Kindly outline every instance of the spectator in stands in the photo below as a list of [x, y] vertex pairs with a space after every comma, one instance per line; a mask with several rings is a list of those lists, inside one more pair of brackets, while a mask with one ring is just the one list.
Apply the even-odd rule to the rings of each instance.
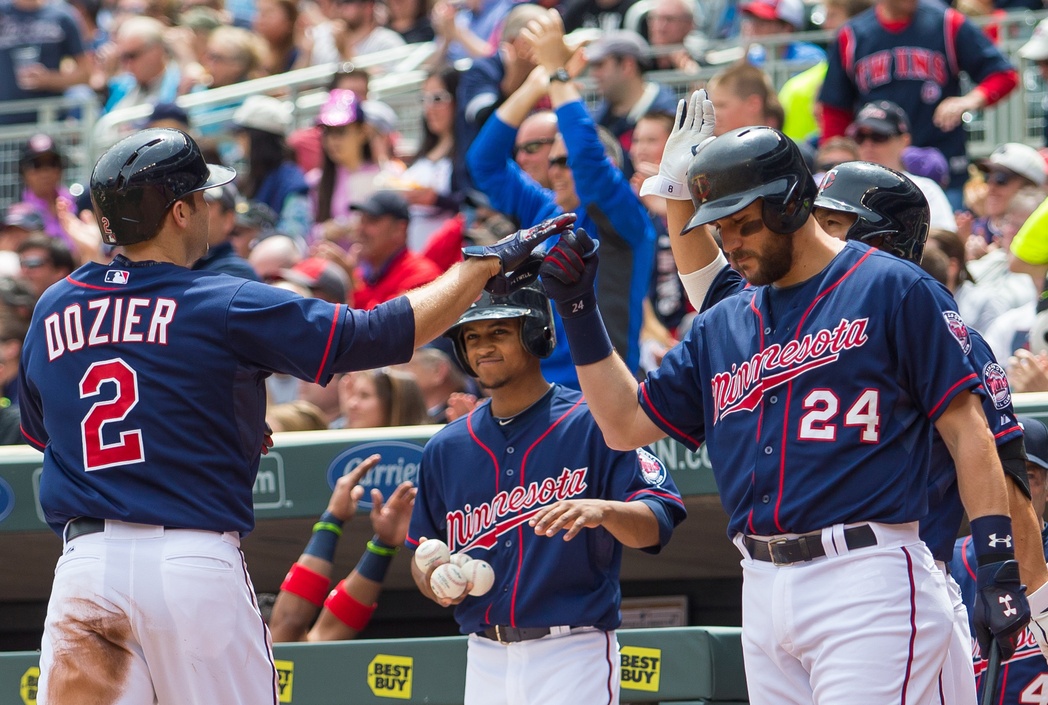
[[451, 420], [447, 415], [449, 398], [452, 394], [476, 392], [476, 385], [469, 384], [465, 375], [455, 361], [443, 350], [433, 345], [427, 345], [417, 349], [409, 362], [402, 366], [405, 371], [414, 376], [424, 399], [430, 423], [446, 423]]
[[[889, 99], [902, 107], [912, 127], [913, 145], [938, 147], [949, 160], [951, 180], [947, 191], [953, 210], [960, 210], [967, 173], [966, 132], [961, 126], [963, 113], [985, 108], [1004, 98], [1017, 84], [1018, 74], [982, 31], [956, 10], [928, 0], [879, 0], [873, 9], [850, 19], [839, 32], [828, 54], [829, 67], [819, 98], [823, 107], [823, 139], [843, 134], [852, 120], [857, 107], [876, 100]], [[977, 85], [962, 96], [960, 80], [962, 71]]]
[[260, 38], [249, 31], [238, 27], [220, 27], [209, 35], [206, 51], [201, 61], [209, 77], [208, 88], [215, 88], [232, 85], [264, 76], [265, 58], [265, 48]]
[[222, 272], [254, 281], [259, 280], [253, 268], [239, 254], [234, 251], [231, 239], [236, 226], [236, 208], [239, 195], [235, 185], [229, 184], [205, 190], [204, 197], [209, 205], [208, 249], [205, 255], [193, 264], [192, 269], [209, 271]]
[[[603, 311], [615, 310], [605, 318], [614, 347], [634, 372], [639, 367], [639, 335], [643, 317], [642, 309], [649, 287], [656, 237], [651, 221], [621, 170], [622, 149], [615, 138], [602, 141], [573, 80], [550, 81], [550, 75], [566, 66], [572, 53], [563, 40], [563, 26], [556, 10], [546, 10], [528, 26], [526, 34], [539, 64], [520, 88], [503, 103], [482, 130], [468, 154], [469, 166], [478, 188], [486, 194], [494, 208], [516, 218], [526, 228], [564, 211], [578, 214], [577, 225], [601, 242], [603, 267], [597, 283], [597, 295]], [[547, 94], [556, 113], [560, 132], [550, 152], [550, 177], [553, 193], [540, 187], [510, 158], [517, 128], [535, 104]], [[558, 346], [542, 364], [545, 377], [553, 382], [577, 386], [577, 378], [566, 346]], [[563, 331], [559, 316], [555, 315], [556, 326]]]
[[407, 249], [407, 235], [411, 215], [407, 202], [399, 193], [392, 191], [377, 191], [365, 200], [352, 205], [351, 209], [360, 215], [359, 229], [356, 235], [359, 265], [355, 273], [356, 287], [351, 300], [354, 308], [369, 309], [437, 278], [440, 272], [439, 268], [428, 259]]
[[241, 198], [236, 203], [235, 226], [230, 238], [234, 251], [246, 260], [256, 245], [269, 236], [275, 234], [275, 228], [277, 221], [277, 216], [267, 205]]
[[455, 94], [457, 89], [459, 74], [453, 67], [446, 67], [429, 75], [422, 84], [421, 93], [423, 107], [422, 138], [416, 157], [400, 178], [404, 196], [412, 209], [408, 235], [408, 247], [415, 251], [422, 251], [433, 232], [457, 213], [461, 200], [452, 190], [453, 179]]
[[[289, 135], [288, 142], [295, 152], [297, 162], [306, 174], [321, 167], [323, 163], [322, 126], [316, 123], [308, 127], [297, 129]], [[364, 69], [358, 68], [351, 62], [343, 62], [332, 76], [327, 88], [329, 92], [338, 89], [353, 91], [359, 101], [367, 100], [369, 80], [369, 73]]]
[[266, 410], [266, 422], [274, 433], [286, 432], [323, 430], [327, 428], [322, 413], [314, 404], [301, 400], [295, 400], [272, 405]]
[[[1042, 87], [1048, 80], [1048, 18], [1039, 22], [1030, 38], [1017, 52], [1020, 57], [1036, 65], [1042, 81]], [[1048, 120], [1045, 120], [1043, 142], [1048, 146]], [[1048, 108], [1048, 94], [1041, 101], [1042, 109]]]
[[407, 44], [411, 44], [435, 40], [435, 32], [430, 19], [426, 0], [387, 0], [388, 15], [387, 27], [398, 33]]
[[813, 173], [817, 182], [821, 182], [821, 176], [837, 165], [845, 162], [859, 160], [859, 147], [850, 137], [840, 136], [831, 139], [820, 145], [816, 153], [815, 166]]
[[930, 226], [934, 229], [941, 229], [956, 233], [957, 226], [953, 210], [942, 188], [932, 180], [906, 172], [902, 163], [902, 153], [911, 143], [911, 133], [909, 120], [901, 107], [889, 101], [884, 100], [864, 105], [846, 132], [859, 146], [860, 159], [882, 165], [904, 173], [921, 189], [928, 201], [931, 215]]
[[535, 111], [523, 120], [517, 132], [513, 149], [513, 158], [524, 172], [544, 188], [550, 188], [549, 171], [549, 154], [557, 134], [557, 118], [554, 112], [547, 110]]
[[150, 17], [132, 17], [120, 24], [115, 37], [115, 50], [119, 58], [122, 71], [108, 82], [108, 96], [102, 112], [145, 104], [172, 103], [179, 94], [182, 77], [182, 70], [172, 56], [164, 37], [167, 28], [158, 20]]
[[[349, 60], [372, 53], [404, 46], [404, 41], [398, 33], [379, 24], [375, 12], [376, 0], [336, 0], [338, 19], [342, 21], [337, 26], [334, 39], [341, 60]], [[389, 65], [371, 67], [372, 71], [389, 70]]]
[[776, 116], [781, 114], [781, 108], [770, 79], [764, 71], [744, 61], [740, 61], [724, 69], [713, 76], [708, 83], [709, 95], [714, 104], [716, 115], [715, 135], [719, 135], [741, 127], [756, 125], [774, 126]]
[[189, 133], [194, 132], [187, 111], [174, 103], [157, 103], [147, 119], [143, 123], [142, 128], [151, 128], [155, 127], [177, 129]]
[[276, 230], [286, 235], [301, 239], [306, 238], [313, 221], [313, 210], [308, 197], [309, 188], [301, 170], [294, 161], [285, 139], [292, 125], [291, 106], [285, 102], [267, 95], [251, 95], [232, 115], [238, 145], [247, 161], [248, 167], [239, 187], [246, 198], [264, 203], [280, 215]]
[[0, 251], [12, 253], [17, 251], [18, 246], [33, 234], [44, 234], [44, 221], [38, 210], [28, 203], [14, 203], [6, 210], [0, 231]]
[[21, 351], [28, 329], [28, 321], [10, 311], [2, 311], [0, 315], [0, 446], [20, 445], [25, 443], [20, 430], [20, 416], [18, 408], [20, 381], [19, 371]]
[[274, 642], [321, 641], [353, 639], [365, 629], [375, 609], [389, 565], [405, 540], [416, 491], [411, 482], [401, 483], [385, 502], [379, 489], [372, 488], [369, 496], [372, 506], [370, 518], [374, 536], [366, 545], [359, 562], [346, 578], [330, 589], [336, 547], [345, 523], [353, 519], [364, 493], [361, 481], [382, 459], [376, 453], [337, 480], [326, 510], [314, 525], [311, 537], [298, 560], [291, 568], [282, 584], [269, 620], [270, 631]]
[[367, 125], [361, 102], [354, 92], [343, 89], [333, 89], [329, 94], [317, 117], [317, 124], [320, 128], [323, 152], [322, 167], [307, 174], [307, 181], [310, 185], [315, 223], [312, 234], [313, 240], [320, 239], [341, 243], [347, 249], [356, 225], [356, 218], [350, 218], [350, 203], [368, 198], [377, 188], [375, 181], [381, 170], [372, 150], [372, 129]]
[[338, 383], [339, 404], [345, 428], [374, 428], [419, 425], [430, 423], [424, 398], [415, 377], [410, 373], [387, 368], [348, 373], [342, 376]]
[[528, 43], [520, 34], [530, 21], [542, 15], [545, 11], [537, 5], [522, 3], [514, 7], [507, 16], [498, 49], [492, 56], [474, 60], [461, 77], [456, 95], [455, 146], [456, 153], [455, 176], [463, 181], [454, 185], [454, 189], [464, 191], [473, 185], [465, 166], [465, 155], [484, 122], [507, 97], [519, 88], [534, 67]]
[[392, 107], [383, 101], [372, 99], [364, 99], [360, 105], [363, 121], [368, 127], [369, 139], [372, 155], [382, 171], [388, 174], [401, 174], [406, 168], [403, 162], [396, 154], [396, 145], [399, 138], [398, 126], [399, 120], [397, 113]]
[[43, 235], [35, 235], [28, 238], [17, 247], [22, 276], [35, 296], [39, 297], [48, 287], [69, 275], [77, 266], [71, 249], [61, 240]]
[[347, 303], [351, 289], [351, 281], [344, 269], [337, 264], [322, 257], [314, 256], [302, 260], [289, 269], [279, 271], [279, 278], [304, 288], [309, 292], [309, 296], [333, 303], [343, 304]]
[[944, 188], [949, 185], [949, 165], [941, 151], [934, 147], [918, 147], [911, 145], [903, 150], [901, 161], [906, 172], [927, 178]]
[[433, 27], [440, 43], [438, 51], [442, 52], [445, 61], [452, 63], [467, 58], [482, 58], [494, 54], [499, 30], [513, 4], [512, 0], [439, 0], [435, 3], [431, 16]]
[[822, 49], [810, 43], [804, 42], [792, 42], [780, 45], [774, 57], [767, 56], [768, 49], [760, 43], [765, 36], [790, 34], [804, 30], [807, 25], [807, 16], [803, 0], [744, 0], [738, 4], [741, 12], [741, 36], [744, 44], [748, 44], [746, 57], [749, 62], [759, 67], [770, 59], [806, 67], [824, 60], [827, 56]]
[[[940, 229], [933, 228], [930, 232], [925, 250], [935, 249], [943, 252], [949, 260], [945, 285], [953, 294], [958, 306], [957, 311], [968, 326], [982, 333], [986, 331], [996, 318], [1008, 309], [998, 298], [993, 290], [978, 286], [967, 269], [965, 257], [965, 244], [955, 233]], [[1012, 351], [1006, 350], [1003, 357], [997, 359], [1006, 359]]]
[[624, 27], [624, 19], [628, 10], [635, 4], [637, 0], [567, 0], [558, 7], [562, 15], [565, 31], [570, 32], [583, 28], [599, 29], [604, 32], [620, 29]]
[[[644, 73], [651, 65], [651, 48], [639, 34], [631, 30], [617, 30], [608, 32], [584, 49], [590, 72], [602, 99], [593, 112], [596, 123], [610, 130], [619, 141], [625, 153], [629, 151], [634, 127], [638, 118], [651, 110], [674, 112], [677, 106], [676, 93], [669, 87], [645, 80]], [[628, 179], [632, 174], [632, 164], [628, 162], [624, 171]]]
[[298, 6], [295, 0], [256, 0], [256, 12], [252, 27], [255, 33], [265, 41], [267, 48], [264, 69], [268, 75], [275, 75], [287, 72], [305, 63], [296, 41], [296, 25], [299, 14]]
[[1011, 142], [998, 146], [987, 159], [980, 160], [975, 164], [985, 176], [985, 194], [981, 201], [980, 215], [971, 222], [971, 235], [982, 247], [972, 256], [980, 258], [990, 244], [1001, 244], [1005, 216], [1013, 199], [1021, 190], [1031, 188], [1042, 189], [1048, 180], [1044, 160], [1037, 150], [1022, 143]]
[[49, 236], [61, 239], [71, 248], [75, 248], [75, 242], [63, 227], [59, 217], [59, 207], [64, 208], [74, 214], [78, 212], [76, 201], [64, 183], [65, 156], [52, 137], [41, 133], [31, 136], [23, 148], [19, 161], [19, 171], [24, 187], [20, 200], [37, 210], [44, 222], [44, 230]]
[[[71, 8], [64, 3], [56, 3], [45, 0], [12, 0], [0, 14], [0, 35], [8, 38], [0, 49], [0, 102], [15, 101], [29, 101], [61, 96], [63, 92], [74, 86], [87, 83], [91, 69], [91, 59], [85, 48], [80, 28]], [[24, 113], [0, 113], [0, 125], [36, 122], [37, 112], [31, 111]]]
[[258, 242], [252, 249], [247, 260], [261, 281], [271, 283], [279, 279], [281, 270], [290, 269], [302, 259], [302, 250], [297, 240], [281, 234], [272, 234]]
[[654, 58], [654, 68], [661, 70], [677, 70], [689, 73], [697, 73], [700, 68], [692, 53], [705, 43], [695, 28], [695, 4], [686, 0], [655, 0], [646, 15], [648, 37]]

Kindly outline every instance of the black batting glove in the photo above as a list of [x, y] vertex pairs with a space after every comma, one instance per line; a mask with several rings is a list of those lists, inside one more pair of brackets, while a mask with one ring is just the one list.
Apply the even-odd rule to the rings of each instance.
[[989, 654], [991, 642], [995, 640], [1000, 648], [1002, 663], [1013, 655], [1031, 617], [1030, 609], [1025, 594], [1025, 586], [1020, 583], [1018, 562], [1013, 559], [978, 566], [976, 577], [977, 589], [977, 603], [974, 607], [973, 622], [982, 655]]
[[512, 272], [524, 265], [535, 248], [550, 237], [568, 230], [577, 218], [574, 213], [566, 213], [544, 221], [530, 228], [519, 230], [491, 245], [471, 245], [462, 249], [464, 257], [486, 257], [495, 256], [500, 260], [502, 273]]
[[544, 252], [532, 252], [526, 261], [515, 270], [507, 273], [501, 273], [494, 276], [485, 284], [485, 290], [495, 296], [505, 297], [512, 292], [537, 280], [539, 275], [540, 268], [544, 260]]
[[554, 302], [558, 312], [565, 319], [581, 316], [596, 309], [594, 283], [598, 264], [597, 245], [582, 228], [575, 232], [564, 233], [555, 247], [546, 255], [540, 271], [543, 286], [550, 299]]

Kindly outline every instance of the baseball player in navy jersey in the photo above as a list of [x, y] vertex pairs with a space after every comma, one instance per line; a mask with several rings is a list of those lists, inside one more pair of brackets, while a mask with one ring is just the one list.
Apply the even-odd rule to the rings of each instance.
[[495, 574], [494, 586], [485, 595], [439, 600], [428, 584], [432, 569], [424, 573], [413, 562], [413, 572], [421, 592], [444, 606], [453, 604], [460, 631], [469, 635], [465, 705], [599, 704], [619, 702], [619, 660], [615, 630], [620, 624], [619, 572], [623, 545], [657, 554], [686, 513], [680, 495], [661, 461], [644, 449], [626, 452], [609, 450], [580, 393], [545, 381], [538, 363], [555, 345], [550, 305], [542, 291], [525, 287], [506, 297], [482, 297], [448, 332], [461, 363], [491, 394], [491, 399], [437, 433], [424, 448], [415, 506], [406, 545], [417, 547], [423, 539], [444, 539], [452, 551], [490, 562]]
[[37, 304], [21, 360], [21, 408], [23, 437], [44, 454], [39, 498], [48, 524], [64, 538], [44, 628], [38, 703], [276, 704], [276, 677], [269, 641], [239, 548], [240, 538], [253, 528], [252, 489], [264, 440], [265, 378], [274, 371], [324, 383], [335, 373], [407, 361], [415, 347], [442, 333], [485, 287], [503, 286], [527, 260], [536, 244], [571, 224], [568, 218], [515, 234], [487, 248], [466, 248], [466, 261], [435, 282], [365, 313], [223, 274], [192, 271], [188, 267], [207, 251], [208, 207], [202, 191], [233, 180], [233, 170], [206, 164], [195, 141], [179, 130], [148, 129], [118, 142], [100, 158], [91, 175], [91, 193], [104, 241], [124, 250], [111, 264], [87, 264], [49, 289]]
[[[583, 234], [564, 237], [542, 265], [543, 284], [561, 310], [583, 389], [609, 444], [620, 449], [646, 444], [666, 433], [693, 448], [705, 440], [723, 503], [730, 516], [729, 532], [743, 555], [743, 640], [751, 702], [940, 702], [938, 681], [950, 638], [952, 615], [943, 576], [918, 534], [917, 521], [927, 512], [930, 429], [937, 426], [956, 462], [960, 492], [980, 539], [981, 637], [994, 633], [1007, 646], [1029, 617], [1012, 550], [1005, 483], [977, 394], [979, 379], [961, 348], [962, 329], [947, 324], [931, 290], [933, 282], [917, 268], [857, 243], [842, 243], [825, 234], [810, 215], [816, 188], [796, 146], [773, 128], [742, 128], [705, 143], [692, 160], [686, 178], [696, 209], [687, 230], [709, 223], [719, 231], [725, 251], [751, 286], [700, 313], [687, 336], [638, 387], [605, 344], [589, 285], [597, 260]], [[661, 181], [683, 182], [686, 177], [660, 169]], [[694, 128], [700, 125], [701, 97], [692, 116]], [[919, 338], [923, 355], [910, 354]]]
[[[1038, 642], [1034, 634], [1038, 626], [1032, 622], [1025, 632], [1012, 658], [1002, 663], [995, 696], [991, 702], [1000, 705], [1025, 705], [1045, 702], [1048, 697], [1048, 669], [1038, 647]], [[1042, 525], [1041, 544], [1042, 554], [1048, 559], [1048, 529], [1043, 522], [1047, 486], [1045, 477], [1048, 470], [1048, 429], [1042, 421], [1021, 415], [1018, 420], [1023, 430], [1027, 457], [1025, 467], [1028, 473], [1034, 511]], [[974, 604], [976, 586], [977, 566], [972, 540], [970, 536], [957, 540], [950, 573], [955, 576], [966, 604]], [[976, 642], [973, 654], [980, 689], [985, 687], [982, 681], [985, 675], [986, 661]]]

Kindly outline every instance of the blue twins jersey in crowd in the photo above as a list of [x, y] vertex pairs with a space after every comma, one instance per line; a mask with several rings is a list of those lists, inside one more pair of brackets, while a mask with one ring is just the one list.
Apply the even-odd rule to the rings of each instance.
[[453, 553], [466, 552], [493, 565], [495, 584], [483, 597], [467, 597], [454, 611], [462, 633], [474, 633], [494, 624], [519, 627], [594, 626], [608, 631], [619, 626], [621, 544], [604, 528], [586, 529], [566, 543], [561, 532], [552, 537], [537, 536], [527, 522], [537, 511], [560, 500], [597, 499], [643, 502], [653, 510], [659, 524], [659, 544], [644, 550], [657, 553], [686, 515], [681, 496], [662, 462], [644, 449], [625, 452], [609, 450], [580, 393], [556, 384], [540, 401], [504, 425], [492, 417], [490, 403], [481, 404], [472, 413], [447, 425], [426, 444], [420, 469], [417, 496], [406, 544], [415, 549], [421, 536], [445, 540]]
[[23, 433], [29, 443], [45, 453], [39, 495], [47, 523], [59, 533], [68, 519], [83, 516], [173, 527], [246, 533], [253, 528], [252, 487], [259, 464], [266, 404], [265, 379], [272, 371], [291, 374], [305, 380], [326, 383], [333, 373], [407, 361], [413, 353], [414, 317], [406, 298], [397, 299], [370, 312], [357, 311], [224, 274], [196, 272], [172, 264], [131, 262], [119, 256], [112, 265], [87, 264], [47, 290], [38, 302], [22, 354], [20, 401]]
[[810, 532], [838, 523], [868, 522], [901, 523], [919, 520], [927, 512], [927, 483], [932, 424], [958, 393], [977, 388], [980, 382], [960, 346], [968, 331], [947, 321], [932, 290], [939, 285], [913, 265], [850, 241], [822, 272], [803, 283], [788, 288], [752, 287], [731, 295], [698, 316], [682, 343], [667, 353], [660, 368], [650, 373], [638, 392], [639, 401], [653, 422], [669, 435], [695, 450], [705, 439], [722, 502], [729, 515], [729, 536], [738, 532], [761, 535]]
[[[1048, 666], [1028, 626], [1024, 631], [1013, 657], [1001, 664], [998, 686], [998, 695], [991, 700], [996, 705], [1015, 705], [1036, 704], [1048, 702]], [[949, 571], [959, 585], [963, 601], [969, 608], [969, 623], [971, 627], [971, 607], [976, 604], [976, 576], [977, 562], [971, 536], [956, 540], [956, 547]], [[977, 641], [973, 637], [973, 658], [978, 687], [981, 693], [982, 680], [987, 664], [980, 651]], [[1042, 533], [1046, 559], [1048, 559], [1048, 528], [1043, 528]]]
[[[985, 394], [980, 398], [988, 424], [998, 446], [1021, 437], [1022, 432], [1015, 416], [1011, 401], [1011, 392], [1004, 368], [996, 360], [989, 346], [978, 332], [965, 326], [957, 312], [957, 304], [948, 290], [936, 282], [930, 282], [929, 288], [940, 310], [955, 332], [971, 367], [978, 372]], [[936, 560], [948, 563], [953, 555], [954, 543], [964, 512], [958, 489], [955, 464], [945, 443], [934, 427], [929, 468], [928, 512], [920, 522], [920, 537], [928, 546]], [[716, 277], [702, 304], [703, 311], [725, 298], [745, 289], [747, 283], [736, 271], [726, 266]]]
[[867, 10], [844, 25], [828, 52], [828, 70], [819, 98], [820, 102], [848, 111], [857, 110], [868, 101], [889, 100], [901, 106], [909, 117], [914, 145], [938, 147], [950, 161], [952, 185], [960, 185], [967, 176], [966, 133], [962, 126], [945, 134], [933, 124], [933, 113], [943, 98], [962, 95], [959, 74], [964, 71], [977, 84], [994, 73], [1010, 70], [1011, 66], [983, 32], [959, 12], [933, 0], [920, 0], [917, 10], [909, 24], [901, 32], [890, 32], [880, 22], [874, 9]]

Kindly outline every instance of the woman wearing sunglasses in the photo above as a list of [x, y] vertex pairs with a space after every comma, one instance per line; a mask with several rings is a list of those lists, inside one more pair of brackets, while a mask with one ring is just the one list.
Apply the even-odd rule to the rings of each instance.
[[1013, 198], [1024, 188], [1034, 187], [1043, 188], [1046, 183], [1045, 161], [1035, 148], [1019, 143], [1006, 143], [996, 148], [989, 157], [976, 163], [977, 168], [983, 173], [985, 180], [985, 189], [979, 209], [981, 216], [972, 221], [971, 236], [983, 245], [980, 257], [990, 245], [1000, 244], [1006, 227], [1006, 216]]

